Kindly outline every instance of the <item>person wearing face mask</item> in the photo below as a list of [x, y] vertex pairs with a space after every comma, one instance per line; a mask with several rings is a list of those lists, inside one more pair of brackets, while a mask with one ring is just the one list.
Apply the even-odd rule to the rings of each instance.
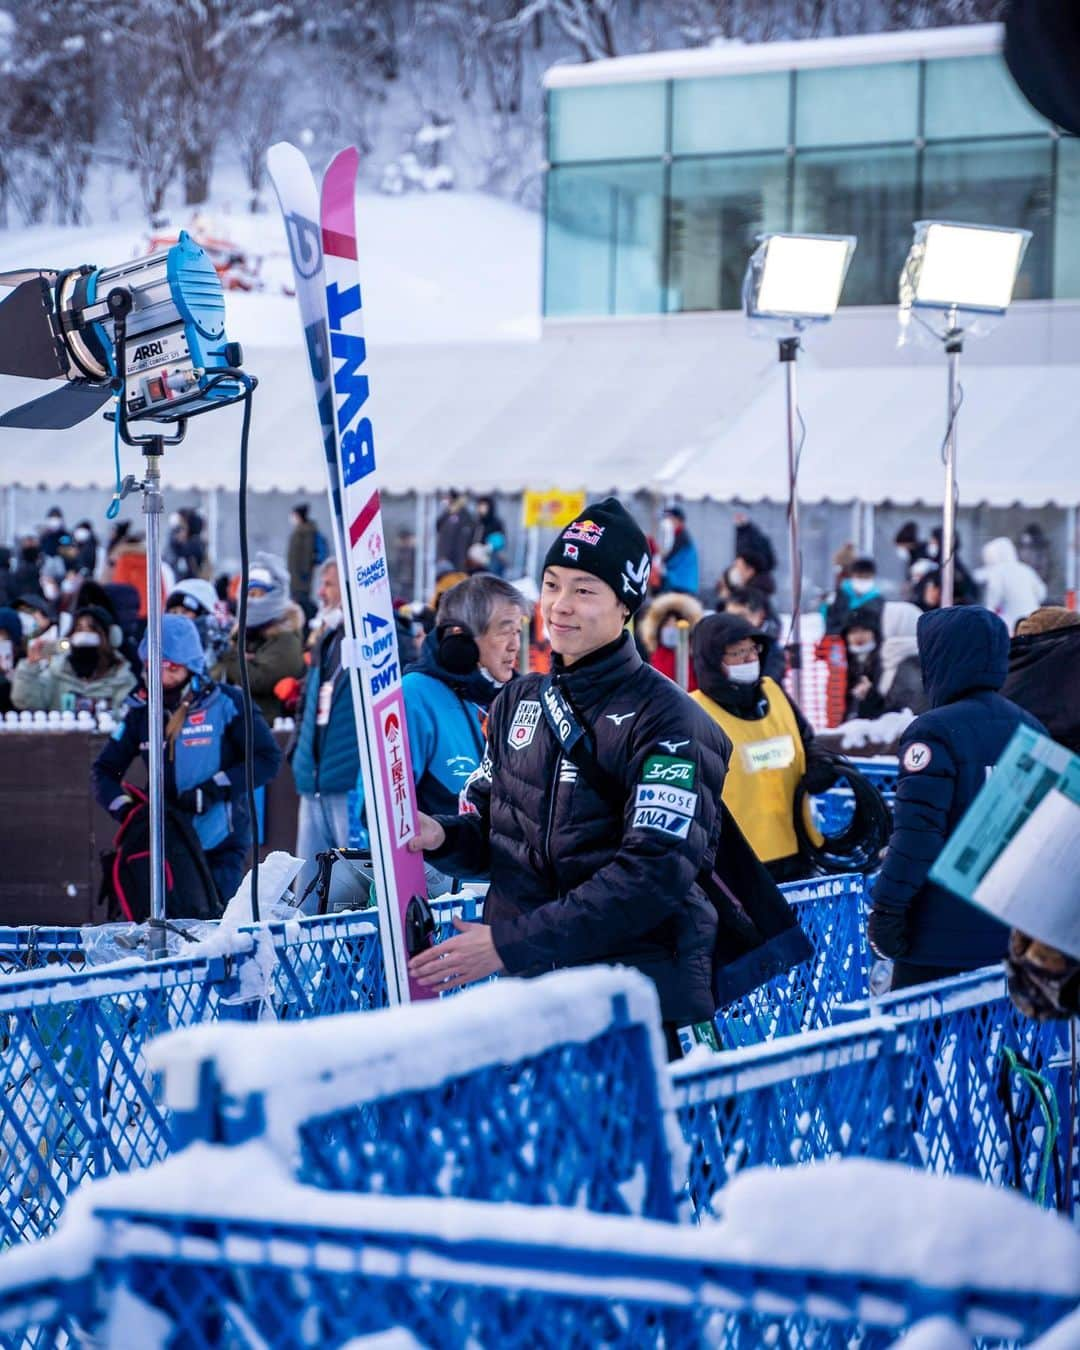
[[[443, 594], [436, 615], [436, 625], [401, 681], [409, 734], [410, 757], [419, 810], [432, 816], [457, 812], [462, 791], [480, 767], [485, 748], [484, 726], [491, 702], [514, 678], [521, 645], [522, 622], [528, 615], [528, 604], [509, 582], [488, 574], [477, 574]], [[450, 879], [437, 868], [428, 867], [429, 892], [436, 895], [449, 889]], [[355, 786], [363, 794], [363, 780], [358, 776]]]
[[[194, 622], [180, 614], [165, 614], [162, 625], [165, 763], [164, 786], [166, 803], [189, 817], [204, 853], [222, 905], [234, 895], [242, 877], [252, 838], [246, 798], [243, 702], [239, 691], [215, 682], [206, 675], [205, 655]], [[123, 821], [134, 804], [124, 785], [124, 776], [135, 757], [147, 757], [150, 728], [147, 690], [143, 685], [129, 702], [123, 719], [94, 762], [92, 773], [95, 800], [117, 820]], [[254, 736], [253, 778], [256, 789], [268, 783], [277, 773], [282, 756], [259, 709], [253, 708]], [[169, 851], [169, 828], [167, 820], [165, 844]], [[146, 661], [145, 637], [140, 652]]]
[[207, 660], [208, 665], [212, 666], [221, 660], [228, 648], [231, 630], [231, 616], [225, 618], [212, 583], [197, 577], [179, 581], [166, 600], [165, 609], [167, 613], [176, 613], [184, 615], [193, 621], [199, 634]]
[[32, 639], [46, 637], [55, 643], [59, 636], [56, 627], [56, 612], [53, 606], [38, 593], [31, 592], [18, 595], [13, 606], [19, 616], [25, 644], [29, 644]]
[[25, 654], [24, 632], [20, 616], [14, 609], [5, 606], [0, 609], [0, 715], [16, 709], [11, 698], [11, 678], [17, 664]]
[[884, 700], [877, 687], [881, 674], [879, 629], [856, 612], [849, 619], [842, 632], [847, 654], [847, 700], [845, 710], [845, 721], [858, 718], [875, 719], [884, 711]]
[[911, 567], [920, 560], [929, 556], [927, 543], [919, 538], [919, 528], [915, 520], [908, 520], [900, 527], [894, 538], [896, 553], [905, 570], [905, 575], [909, 575]]
[[841, 635], [850, 618], [857, 614], [871, 626], [879, 625], [884, 598], [877, 585], [875, 561], [869, 557], [855, 558], [850, 568], [850, 575], [842, 580], [832, 600], [822, 606], [826, 635]]
[[90, 521], [85, 519], [78, 522], [72, 531], [72, 540], [75, 547], [74, 563], [76, 571], [83, 577], [91, 577], [96, 573], [98, 562], [98, 541]]
[[695, 597], [700, 585], [697, 548], [686, 526], [685, 512], [681, 506], [671, 505], [666, 508], [660, 523], [658, 543], [661, 556], [659, 566], [662, 591], [679, 592]]
[[813, 729], [776, 682], [762, 674], [761, 663], [767, 640], [742, 617], [727, 613], [704, 617], [692, 635], [692, 650], [700, 688], [691, 696], [725, 732], [733, 747], [722, 797], [755, 853], [779, 882], [806, 874], [794, 828], [795, 791], [803, 781], [811, 794], [823, 791], [835, 780], [832, 770], [812, 756]]
[[876, 683], [877, 692], [882, 697], [884, 713], [908, 710], [916, 715], [926, 711], [928, 704], [923, 686], [917, 641], [917, 627], [920, 611], [916, 605], [906, 602], [886, 602], [881, 617], [880, 673]]
[[[289, 599], [289, 574], [282, 559], [268, 553], [258, 552], [249, 570], [246, 646], [248, 674], [253, 698], [269, 725], [286, 710], [275, 688], [283, 681], [302, 679], [306, 673], [301, 635], [306, 623], [300, 606]], [[224, 657], [214, 669], [215, 677], [235, 686], [240, 684], [237, 630]]]
[[12, 685], [12, 701], [19, 710], [95, 712], [104, 704], [113, 713], [119, 713], [136, 682], [129, 666], [113, 647], [120, 636], [110, 614], [97, 606], [87, 606], [76, 611], [71, 635], [57, 645], [46, 636], [35, 637], [27, 643], [27, 656], [16, 665]]
[[[960, 557], [961, 541], [959, 534], [955, 534], [954, 569], [954, 605], [964, 605], [977, 603], [978, 590], [975, 578]], [[931, 531], [930, 538], [926, 547], [928, 557], [939, 569], [944, 561], [942, 550], [943, 529], [936, 525]]]
[[[649, 664], [672, 680], [676, 679], [677, 662], [676, 657], [679, 641], [679, 624], [682, 620], [692, 628], [701, 620], [704, 612], [702, 606], [693, 596], [668, 591], [655, 598], [642, 613], [635, 627], [636, 636], [640, 639]], [[697, 688], [692, 661], [688, 661], [689, 669], [689, 692]]]
[[61, 537], [67, 533], [62, 510], [58, 507], [53, 507], [47, 515], [45, 525], [41, 535], [41, 551], [45, 557], [55, 557], [59, 549]]
[[[765, 535], [749, 522], [745, 521], [736, 529], [737, 549], [735, 558], [717, 584], [717, 608], [724, 609], [732, 595], [741, 590], [752, 588], [766, 603], [766, 615], [760, 630], [776, 640], [780, 635], [780, 623], [772, 602], [776, 589], [776, 585], [772, 570], [775, 566], [775, 557]], [[759, 546], [762, 540], [768, 549]]]

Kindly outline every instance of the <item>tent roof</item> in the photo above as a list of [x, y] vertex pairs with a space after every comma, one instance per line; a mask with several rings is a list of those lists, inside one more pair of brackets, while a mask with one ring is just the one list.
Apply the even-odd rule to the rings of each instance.
[[[773, 344], [749, 340], [741, 314], [549, 324], [541, 340], [371, 348], [371, 405], [381, 482], [388, 491], [434, 490], [459, 481], [479, 491], [582, 487], [590, 491], [651, 489], [690, 498], [786, 498], [783, 378]], [[940, 445], [945, 423], [945, 362], [939, 350], [896, 349], [896, 314], [886, 310], [847, 310], [831, 325], [807, 336], [799, 368], [800, 403], [809, 431], [801, 468], [801, 495], [807, 500], [930, 501], [941, 497]], [[1074, 503], [1079, 500], [1080, 364], [1058, 364], [1056, 352], [1080, 352], [1080, 304], [1020, 304], [990, 337], [968, 343], [961, 372], [965, 395], [959, 422], [959, 480], [965, 501]], [[246, 365], [257, 377], [249, 481], [254, 490], [313, 491], [323, 484], [318, 432], [304, 357], [296, 346], [246, 347]], [[72, 433], [0, 431], [0, 481], [28, 486], [108, 486], [112, 476], [111, 431], [94, 418]], [[236, 488], [240, 410], [233, 409], [194, 420], [183, 445], [165, 454], [165, 485], [180, 489]], [[0, 391], [7, 405], [42, 392], [41, 385], [5, 380]], [[137, 452], [124, 449], [124, 471], [138, 470]]]

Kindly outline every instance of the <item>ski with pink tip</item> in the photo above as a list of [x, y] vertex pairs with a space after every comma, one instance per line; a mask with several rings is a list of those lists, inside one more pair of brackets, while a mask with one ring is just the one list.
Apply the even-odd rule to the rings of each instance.
[[344, 624], [343, 660], [350, 672], [388, 991], [392, 1004], [435, 997], [408, 977], [406, 935], [408, 906], [413, 896], [427, 895], [422, 855], [408, 852], [407, 844], [416, 834], [416, 811], [395, 624], [378, 489], [375, 434], [363, 322], [355, 211], [358, 152], [352, 147], [339, 152], [326, 170], [320, 195], [304, 155], [293, 146], [281, 142], [269, 150], [268, 166], [285, 222], [326, 461], [335, 547], [342, 579]]

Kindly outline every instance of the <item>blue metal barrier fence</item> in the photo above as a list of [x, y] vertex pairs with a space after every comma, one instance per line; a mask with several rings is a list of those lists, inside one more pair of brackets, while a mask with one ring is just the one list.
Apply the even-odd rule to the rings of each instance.
[[[1010, 1003], [1000, 968], [990, 969], [839, 1011], [837, 1026], [671, 1066], [680, 1124], [691, 1154], [688, 1185], [695, 1213], [706, 1214], [728, 1180], [743, 1168], [767, 1163], [787, 1165], [856, 1154], [904, 1162], [937, 1172], [973, 1175], [995, 1184], [1012, 1186], [1068, 1212], [1080, 1201], [1080, 1178], [1072, 1168], [1072, 1193], [1067, 1194], [1069, 1123], [1079, 1118], [1070, 1068], [1069, 1030], [1066, 1023], [1038, 1023], [1023, 1017]], [[1057, 1134], [1038, 1107], [1029, 1082], [1012, 1070], [1006, 1051], [1019, 1052], [1048, 1086], [1060, 1124]]]

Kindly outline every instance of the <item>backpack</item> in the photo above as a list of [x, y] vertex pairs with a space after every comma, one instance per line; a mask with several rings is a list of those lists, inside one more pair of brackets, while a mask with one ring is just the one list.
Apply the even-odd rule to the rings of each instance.
[[326, 561], [329, 555], [329, 551], [327, 541], [322, 532], [316, 529], [314, 534], [313, 545], [313, 557], [316, 567]]
[[[108, 921], [142, 923], [150, 918], [150, 843], [149, 804], [145, 793], [125, 782], [123, 789], [135, 799], [112, 840], [112, 848], [101, 854], [102, 878], [99, 899], [107, 905]], [[165, 910], [167, 918], [217, 919], [224, 907], [198, 837], [188, 817], [167, 804], [165, 815]]]
[[[712, 988], [717, 1007], [722, 1008], [814, 956], [814, 948], [802, 930], [795, 912], [762, 862], [756, 856], [723, 800], [718, 803], [721, 826], [714, 861], [697, 875], [696, 881], [716, 911], [718, 927], [712, 962]], [[623, 786], [600, 765], [591, 746], [590, 736], [566, 697], [549, 674], [541, 684], [541, 710], [564, 755], [573, 762], [590, 786], [621, 816], [627, 799]]]

